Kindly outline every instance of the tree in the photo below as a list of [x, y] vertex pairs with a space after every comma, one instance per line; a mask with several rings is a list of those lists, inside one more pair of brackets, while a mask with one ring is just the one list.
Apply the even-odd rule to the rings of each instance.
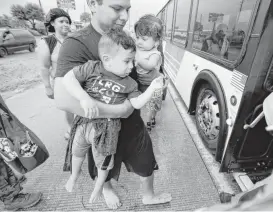
[[28, 21], [32, 25], [32, 29], [35, 29], [35, 25], [36, 25], [35, 21], [44, 21], [44, 12], [40, 6], [36, 4], [31, 3], [27, 3], [24, 7], [20, 5], [12, 5], [11, 8], [11, 12], [12, 16], [20, 20]]
[[90, 22], [91, 20], [91, 14], [87, 12], [83, 12], [80, 16], [80, 20], [83, 22]]
[[10, 18], [9, 16], [4, 14], [3, 16], [0, 16], [0, 27], [11, 27]]
[[29, 28], [29, 27], [25, 21], [24, 20], [20, 20], [16, 18], [12, 17], [14, 18], [11, 18], [10, 22], [11, 28]]

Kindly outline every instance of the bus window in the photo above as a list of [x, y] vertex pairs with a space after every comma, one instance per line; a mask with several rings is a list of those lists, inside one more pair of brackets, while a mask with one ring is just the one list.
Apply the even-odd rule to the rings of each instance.
[[177, 5], [176, 15], [175, 22], [175, 26], [174, 31], [173, 40], [178, 42], [184, 45], [186, 44], [187, 36], [188, 24], [190, 12], [191, 2], [191, 0], [178, 0]]
[[167, 15], [166, 13], [167, 18], [166, 23], [166, 27], [165, 38], [170, 39], [171, 39], [172, 31], [172, 23], [173, 19], [174, 7], [174, 0], [173, 0], [169, 2], [167, 6]]
[[206, 1], [199, 1], [197, 18], [196, 23], [199, 23], [200, 27], [195, 27], [194, 32], [194, 38], [193, 47], [200, 50], [214, 55], [218, 57], [223, 58], [227, 60], [234, 61], [239, 57], [243, 44], [245, 37], [248, 32], [252, 13], [256, 4], [257, 0], [208, 0]]

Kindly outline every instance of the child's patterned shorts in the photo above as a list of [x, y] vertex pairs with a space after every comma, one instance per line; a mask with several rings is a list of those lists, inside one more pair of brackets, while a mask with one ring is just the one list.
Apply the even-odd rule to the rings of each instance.
[[[156, 112], [161, 110], [162, 102], [163, 93], [163, 89], [157, 89], [159, 90], [155, 91], [153, 95], [151, 100], [146, 104], [147, 109], [150, 111], [156, 111]], [[141, 85], [140, 84], [139, 89], [141, 92], [145, 92], [149, 86], [150, 85]]]

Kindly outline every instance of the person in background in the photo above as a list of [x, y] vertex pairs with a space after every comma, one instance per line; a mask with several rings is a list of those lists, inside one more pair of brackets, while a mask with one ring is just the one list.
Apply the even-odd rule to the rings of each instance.
[[228, 28], [227, 25], [223, 24], [219, 24], [221, 25], [218, 25], [215, 31], [210, 35], [205, 38], [202, 44], [201, 52], [202, 51], [207, 52], [218, 56], [218, 55], [225, 59], [228, 59], [228, 55], [229, 41], [227, 33]]
[[[41, 66], [41, 75], [43, 83], [45, 87], [45, 91], [47, 96], [52, 99], [54, 98], [54, 81], [56, 70], [58, 57], [60, 48], [64, 40], [67, 36], [70, 31], [71, 19], [68, 13], [61, 9], [57, 8], [52, 8], [48, 13], [46, 17], [45, 25], [50, 33], [53, 33], [50, 35], [42, 38], [41, 42], [39, 43], [38, 50], [39, 58]], [[69, 124], [69, 128], [65, 135], [65, 139], [68, 139], [70, 134], [70, 129], [74, 118], [73, 114], [66, 112], [66, 118]]]
[[[7, 165], [0, 153], [0, 200], [4, 205], [6, 210], [10, 210], [15, 211], [21, 209], [26, 209], [31, 207], [37, 204], [40, 200], [42, 196], [42, 192], [32, 193], [22, 193], [21, 191], [22, 189], [21, 184], [26, 181], [25, 175], [21, 175], [20, 178], [16, 175], [11, 167]], [[14, 117], [9, 111], [0, 94], [0, 116], [1, 121], [0, 128], [0, 141], [6, 138], [5, 133], [9, 136], [15, 132], [9, 131], [13, 128], [7, 127], [5, 128], [5, 132], [2, 124], [13, 126], [10, 122], [11, 116], [14, 120]], [[2, 142], [0, 142], [0, 145], [2, 145]]]

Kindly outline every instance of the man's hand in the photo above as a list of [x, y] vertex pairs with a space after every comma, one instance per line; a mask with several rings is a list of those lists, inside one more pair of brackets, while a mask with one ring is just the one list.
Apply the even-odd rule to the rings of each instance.
[[162, 89], [164, 85], [163, 78], [163, 76], [159, 76], [161, 77], [158, 77], [152, 81], [150, 86], [151, 86], [153, 90], [155, 90]]
[[87, 100], [82, 100], [81, 99], [80, 104], [84, 111], [85, 115], [85, 117], [90, 119], [95, 118], [99, 116], [99, 111], [98, 107], [95, 102], [91, 99], [85, 99]]
[[52, 88], [50, 87], [45, 87], [45, 91], [47, 96], [51, 99], [54, 99], [54, 92]]

